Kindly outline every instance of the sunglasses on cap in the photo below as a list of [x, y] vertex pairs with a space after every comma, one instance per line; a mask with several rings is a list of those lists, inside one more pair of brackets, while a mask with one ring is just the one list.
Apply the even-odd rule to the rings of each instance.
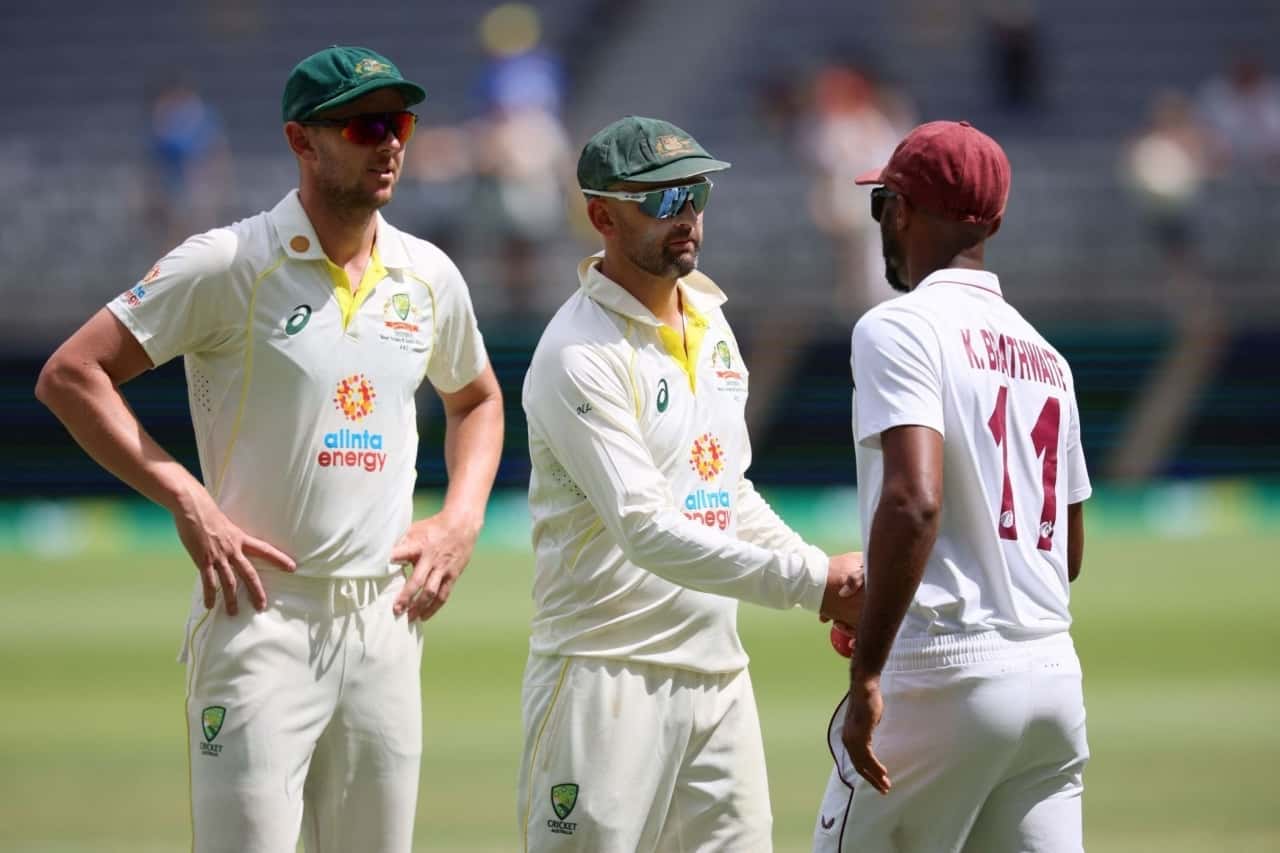
[[686, 203], [692, 203], [695, 212], [701, 213], [706, 206], [713, 183], [708, 180], [697, 183], [668, 187], [645, 192], [608, 191], [583, 189], [585, 195], [618, 199], [638, 203], [642, 212], [655, 219], [664, 220], [678, 215], [683, 209]]
[[886, 201], [890, 198], [898, 197], [899, 194], [891, 190], [884, 186], [875, 186], [871, 192], [871, 214], [874, 221], [880, 222], [882, 217]]
[[407, 143], [415, 131], [417, 116], [411, 111], [393, 111], [391, 112], [364, 113], [342, 118], [301, 120], [299, 123], [305, 126], [332, 127], [340, 127], [343, 138], [357, 145], [370, 146], [382, 144], [389, 133], [394, 134], [401, 143]]

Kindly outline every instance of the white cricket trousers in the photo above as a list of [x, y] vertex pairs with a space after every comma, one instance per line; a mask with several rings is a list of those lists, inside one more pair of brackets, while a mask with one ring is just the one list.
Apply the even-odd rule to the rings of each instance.
[[814, 853], [1080, 853], [1082, 849], [1082, 774], [1088, 758], [1080, 665], [1068, 632], [1018, 642], [990, 633], [897, 640], [881, 679], [884, 715], [872, 738], [872, 748], [888, 772], [893, 788], [882, 796], [855, 772], [840, 739], [848, 697], [836, 708], [827, 736], [835, 762], [815, 829]]
[[709, 674], [649, 664], [603, 659], [530, 655], [525, 672], [522, 698], [525, 742], [517, 795], [520, 851], [600, 853], [770, 853], [772, 823], [763, 745], [749, 672]]
[[411, 848], [422, 742], [420, 681], [421, 627], [392, 614], [393, 601], [405, 582], [403, 576], [338, 579], [306, 578], [266, 569], [261, 575], [268, 599], [267, 610], [256, 613], [240, 585], [238, 615], [228, 617], [221, 596], [212, 610], [204, 609], [198, 582], [187, 631], [187, 695], [194, 853], [294, 853], [300, 833], [308, 853], [408, 853]]

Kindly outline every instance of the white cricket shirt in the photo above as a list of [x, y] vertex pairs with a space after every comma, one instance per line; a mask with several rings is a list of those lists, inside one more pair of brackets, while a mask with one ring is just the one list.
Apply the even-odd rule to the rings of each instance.
[[679, 282], [685, 308], [687, 355], [679, 332], [665, 326], [635, 298], [600, 272], [596, 255], [579, 265], [580, 290], [561, 307], [546, 329], [535, 352], [522, 390], [532, 465], [530, 496], [536, 564], [531, 648], [534, 653], [587, 656], [648, 662], [706, 672], [732, 672], [748, 663], [736, 630], [737, 598], [777, 608], [819, 609], [827, 577], [828, 559], [782, 523], [744, 476], [751, 455], [744, 415], [749, 379], [734, 337], [720, 308], [726, 297], [705, 275], [695, 272]]
[[852, 338], [853, 415], [862, 530], [868, 535], [884, 482], [880, 434], [894, 426], [917, 425], [932, 428], [944, 436], [943, 496], [938, 537], [899, 636], [918, 637], [936, 634], [998, 630], [1012, 637], [1045, 635], [1069, 629], [1066, 506], [1084, 500], [1092, 493], [1080, 442], [1079, 419], [1071, 371], [1065, 359], [1002, 297], [997, 275], [980, 271], [945, 269], [928, 276], [914, 291], [870, 310], [856, 325]]
[[383, 576], [399, 569], [388, 561], [392, 546], [410, 525], [418, 443], [415, 394], [424, 376], [440, 391], [453, 392], [473, 381], [488, 363], [465, 283], [455, 265], [436, 247], [393, 228], [379, 214], [374, 253], [360, 286], [348, 288], [344, 271], [327, 259], [294, 191], [269, 212], [192, 237], [161, 259], [143, 280], [108, 305], [157, 365], [183, 354], [203, 481], [224, 512], [249, 534], [264, 539], [296, 559], [299, 575], [347, 577]]

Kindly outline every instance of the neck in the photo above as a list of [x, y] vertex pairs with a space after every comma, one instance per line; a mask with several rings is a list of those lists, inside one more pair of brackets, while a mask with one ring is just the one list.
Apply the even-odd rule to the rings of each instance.
[[912, 291], [928, 276], [941, 269], [951, 269], [956, 268], [981, 271], [985, 269], [983, 243], [978, 245], [954, 255], [944, 251], [940, 253], [929, 253], [927, 247], [920, 257], [908, 257], [907, 262], [909, 280]]
[[377, 230], [375, 210], [362, 210], [338, 209], [310, 185], [304, 184], [299, 190], [300, 202], [314, 229], [322, 249], [330, 260], [339, 266], [343, 266], [357, 258], [367, 258], [371, 253]]
[[599, 268], [601, 272], [632, 295], [664, 324], [679, 329], [681, 321], [681, 309], [677, 284], [678, 279], [655, 276], [642, 270], [619, 253], [611, 253], [607, 248]]

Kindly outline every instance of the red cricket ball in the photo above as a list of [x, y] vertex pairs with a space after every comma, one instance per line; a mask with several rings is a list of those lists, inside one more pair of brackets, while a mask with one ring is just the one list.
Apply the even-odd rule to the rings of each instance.
[[830, 642], [835, 651], [844, 657], [848, 658], [852, 655], [854, 643], [854, 638], [837, 627], [833, 625], [830, 631]]

